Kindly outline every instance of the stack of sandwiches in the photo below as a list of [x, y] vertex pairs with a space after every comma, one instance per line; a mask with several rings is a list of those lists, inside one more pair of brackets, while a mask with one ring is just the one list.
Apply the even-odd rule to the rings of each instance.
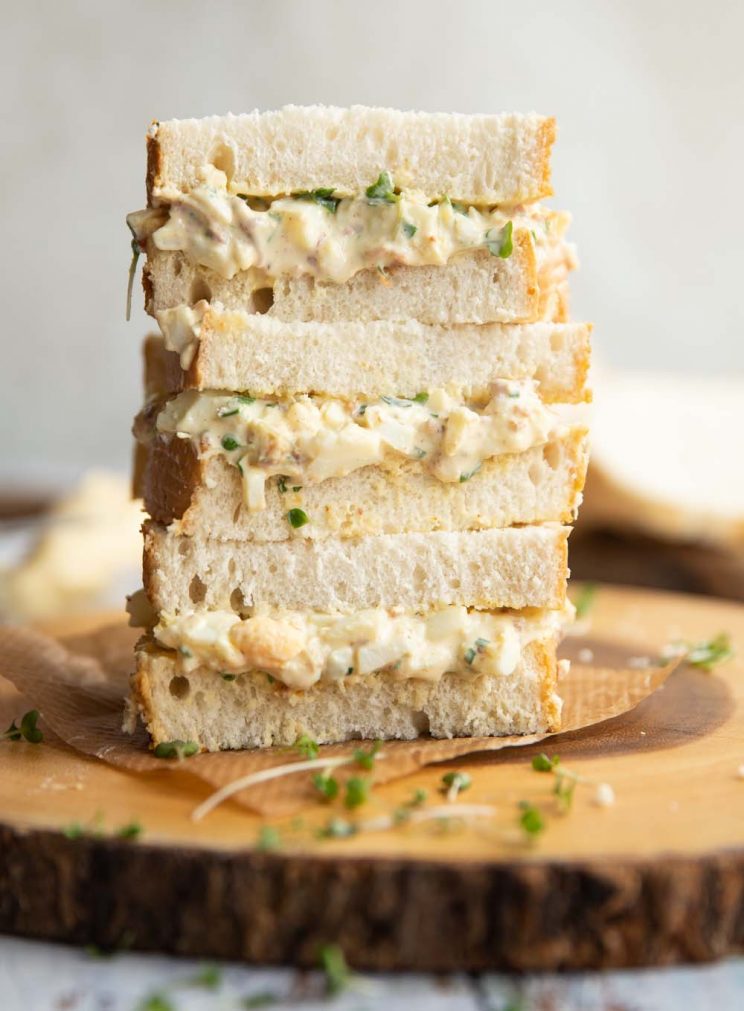
[[564, 406], [585, 401], [591, 327], [568, 321], [567, 282], [576, 257], [565, 238], [568, 216], [538, 205], [548, 194], [554, 121], [535, 115], [446, 115], [363, 108], [288, 107], [277, 112], [155, 123], [148, 134], [148, 209], [129, 215], [135, 248], [148, 254], [143, 279], [147, 309], [161, 329], [145, 341], [146, 403], [134, 426], [140, 446], [136, 483], [150, 517], [144, 525], [144, 585], [148, 615], [132, 681], [131, 713], [144, 721], [154, 743], [190, 740], [207, 750], [293, 744], [303, 733], [320, 742], [366, 739], [508, 735], [559, 729], [556, 650], [570, 610], [566, 597], [568, 528], [580, 502], [587, 462], [586, 433]]

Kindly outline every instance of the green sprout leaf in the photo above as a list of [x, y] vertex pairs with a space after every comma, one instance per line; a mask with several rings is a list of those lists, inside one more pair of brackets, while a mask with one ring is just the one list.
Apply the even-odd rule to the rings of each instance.
[[508, 221], [501, 229], [492, 228], [487, 231], [485, 235], [485, 244], [489, 252], [494, 255], [504, 259], [510, 257], [513, 251], [513, 243], [512, 239], [513, 227], [512, 221]]
[[323, 207], [332, 214], [336, 213], [341, 198], [333, 196], [334, 192], [334, 188], [320, 188], [310, 191], [305, 191], [294, 194], [297, 199], [312, 201]]
[[552, 772], [560, 762], [559, 756], [548, 757], [546, 753], [541, 753], [532, 757], [532, 767], [535, 771], [544, 772]]
[[366, 196], [369, 203], [375, 205], [398, 202], [400, 198], [394, 191], [394, 186], [392, 178], [388, 171], [384, 170], [380, 174], [376, 182], [366, 189]]
[[294, 747], [305, 759], [314, 759], [318, 757], [319, 751], [319, 744], [306, 734], [302, 734], [295, 743]]
[[426, 392], [420, 392], [413, 398], [413, 402], [421, 404], [425, 404], [429, 398], [429, 394]]
[[287, 514], [288, 520], [291, 526], [295, 529], [301, 528], [309, 522], [309, 518], [306, 512], [299, 508], [291, 508]]
[[142, 825], [136, 821], [131, 821], [117, 830], [116, 834], [119, 838], [127, 840], [134, 840], [139, 838], [143, 831]]
[[368, 778], [356, 777], [350, 777], [346, 784], [346, 791], [344, 801], [344, 805], [349, 809], [354, 809], [362, 805], [367, 802], [371, 783]]
[[21, 718], [18, 726], [14, 719], [8, 728], [2, 735], [2, 739], [10, 741], [19, 741], [23, 739], [29, 743], [37, 744], [42, 742], [44, 738], [42, 731], [36, 726], [40, 715], [38, 710], [34, 709], [26, 712]]
[[717, 665], [731, 658], [734, 654], [729, 634], [722, 632], [712, 639], [695, 644], [687, 651], [686, 662], [709, 673]]
[[339, 784], [337, 779], [327, 772], [321, 772], [315, 774], [312, 778], [312, 783], [325, 800], [330, 802], [338, 796], [339, 790]]
[[336, 944], [327, 944], [320, 949], [319, 956], [320, 966], [325, 976], [326, 989], [328, 996], [334, 996], [342, 992], [348, 985], [352, 975], [347, 965], [342, 949]]
[[238, 442], [233, 436], [229, 435], [222, 436], [221, 444], [223, 449], [229, 452], [239, 448], [240, 444]]
[[374, 742], [370, 749], [356, 748], [353, 752], [353, 756], [355, 763], [367, 770], [372, 769], [382, 745], [380, 740]]
[[468, 789], [472, 784], [472, 779], [470, 775], [464, 772], [456, 771], [452, 771], [442, 775], [442, 782], [441, 791], [446, 794], [448, 801], [454, 801], [460, 793]]
[[519, 819], [520, 826], [529, 837], [535, 838], [543, 832], [546, 826], [542, 814], [536, 806], [523, 800], [520, 804], [521, 813]]
[[587, 582], [582, 585], [573, 602], [576, 610], [576, 617], [579, 619], [584, 618], [590, 611], [594, 604], [598, 588], [596, 584], [592, 582]]
[[571, 775], [561, 774], [559, 771], [556, 775], [556, 779], [553, 791], [557, 801], [559, 809], [563, 814], [567, 813], [571, 808], [575, 791], [577, 784], [577, 779]]
[[181, 760], [195, 755], [199, 750], [199, 746], [196, 742], [188, 741], [175, 740], [173, 741], [159, 743], [155, 748], [153, 752], [154, 756], [158, 758], [169, 759], [176, 759]]

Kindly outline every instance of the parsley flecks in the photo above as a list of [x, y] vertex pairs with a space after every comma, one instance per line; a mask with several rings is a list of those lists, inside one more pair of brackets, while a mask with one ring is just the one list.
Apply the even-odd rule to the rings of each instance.
[[336, 213], [338, 205], [341, 201], [341, 197], [334, 197], [334, 188], [319, 188], [312, 191], [305, 191], [293, 194], [296, 199], [313, 201], [323, 207], [332, 214]]
[[407, 238], [411, 238], [415, 235], [418, 230], [416, 226], [409, 222], [403, 220], [402, 225], [402, 229]]
[[325, 800], [330, 801], [334, 800], [338, 796], [339, 790], [339, 785], [338, 780], [327, 772], [315, 773], [312, 779], [312, 783]]
[[223, 449], [229, 452], [239, 448], [239, 443], [233, 436], [229, 435], [224, 435], [221, 440], [221, 445]]
[[529, 837], [534, 838], [543, 832], [546, 826], [543, 816], [536, 806], [523, 800], [520, 804], [521, 813], [519, 819], [520, 826]]
[[469, 774], [458, 771], [452, 771], [443, 775], [441, 791], [446, 795], [448, 801], [454, 801], [460, 793], [468, 789], [472, 784], [472, 779]]
[[131, 309], [133, 288], [139, 257], [141, 253], [141, 248], [136, 238], [132, 238], [131, 243], [132, 256], [129, 269], [126, 302], [126, 321], [129, 321], [131, 317]]
[[224, 418], [228, 417], [235, 416], [240, 412], [238, 407], [233, 408], [223, 407], [218, 410], [217, 415], [220, 418]]
[[576, 611], [576, 617], [580, 619], [585, 617], [593, 607], [598, 588], [596, 584], [592, 582], [587, 582], [582, 585], [573, 603]]
[[143, 831], [142, 825], [136, 821], [132, 821], [119, 828], [116, 832], [117, 837], [128, 840], [133, 840], [139, 838]]
[[461, 473], [459, 478], [459, 482], [463, 483], [471, 479], [481, 468], [482, 464], [479, 464], [469, 471]]
[[240, 394], [235, 397], [241, 404], [246, 405], [250, 405], [255, 403], [255, 398], [247, 394]]
[[301, 528], [309, 522], [309, 518], [305, 511], [299, 508], [293, 508], [288, 511], [287, 516], [290, 525], [295, 529]]
[[728, 633], [722, 632], [711, 640], [698, 643], [691, 646], [686, 656], [686, 662], [709, 673], [718, 664], [730, 659], [735, 653]]
[[430, 395], [426, 392], [420, 392], [413, 397], [413, 403], [424, 404], [428, 401]]
[[154, 756], [158, 758], [179, 760], [193, 756], [199, 751], [199, 746], [196, 742], [190, 741], [175, 740], [167, 742], [160, 742], [155, 748], [153, 752]]
[[329, 996], [340, 994], [348, 985], [352, 974], [347, 965], [342, 949], [336, 944], [328, 944], [321, 948], [319, 954], [320, 965], [325, 975], [326, 990]]
[[541, 753], [532, 757], [532, 766], [533, 770], [541, 772], [552, 772], [561, 760], [556, 755], [551, 758], [546, 753]]
[[358, 748], [354, 749], [353, 754], [354, 761], [363, 768], [368, 770], [372, 769], [382, 745], [382, 741], [376, 740], [369, 750]]
[[34, 709], [28, 711], [21, 717], [19, 726], [14, 719], [10, 725], [0, 738], [10, 741], [17, 741], [24, 740], [29, 743], [36, 744], [40, 743], [44, 740], [43, 732], [36, 726], [40, 715], [38, 710]]
[[274, 826], [266, 825], [260, 829], [256, 845], [258, 850], [263, 852], [267, 852], [279, 849], [281, 846], [281, 837], [279, 832]]
[[306, 734], [302, 734], [294, 744], [294, 749], [307, 759], [314, 759], [318, 757], [319, 751], [319, 746], [317, 742], [311, 738]]
[[512, 221], [508, 221], [501, 229], [491, 228], [485, 234], [485, 244], [489, 252], [494, 255], [504, 259], [510, 257], [513, 251], [513, 225]]
[[370, 779], [359, 777], [351, 777], [347, 782], [344, 803], [347, 808], [353, 809], [362, 805], [368, 800], [370, 787]]
[[366, 189], [366, 196], [369, 203], [375, 205], [398, 202], [400, 198], [395, 192], [392, 178], [388, 170], [383, 170], [376, 181]]

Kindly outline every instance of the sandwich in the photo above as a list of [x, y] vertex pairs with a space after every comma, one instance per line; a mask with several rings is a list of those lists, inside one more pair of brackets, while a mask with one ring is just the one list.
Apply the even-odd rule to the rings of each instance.
[[134, 425], [138, 444], [135, 484], [150, 517], [145, 525], [143, 635], [136, 652], [129, 721], [143, 720], [154, 743], [186, 739], [207, 750], [292, 744], [303, 733], [319, 741], [532, 733], [560, 726], [556, 650], [571, 610], [566, 598], [568, 533], [581, 501], [587, 463], [587, 431], [572, 409], [590, 398], [586, 387], [591, 327], [568, 319], [567, 278], [577, 261], [565, 236], [569, 218], [536, 202], [547, 195], [554, 121], [534, 115], [456, 116], [360, 108], [289, 107], [278, 112], [154, 124], [148, 136], [147, 208], [128, 216], [136, 255], [145, 252], [144, 301], [161, 332], [145, 339], [145, 404]]

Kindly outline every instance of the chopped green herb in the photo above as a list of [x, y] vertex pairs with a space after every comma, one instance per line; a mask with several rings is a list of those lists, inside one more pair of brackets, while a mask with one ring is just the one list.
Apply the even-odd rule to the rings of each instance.
[[153, 752], [154, 756], [158, 758], [171, 759], [176, 759], [180, 760], [195, 755], [199, 750], [199, 746], [196, 742], [190, 741], [175, 740], [173, 741], [159, 743], [155, 748]]
[[352, 823], [342, 818], [334, 817], [329, 820], [324, 827], [318, 831], [318, 838], [346, 838], [355, 834], [357, 830], [356, 826]]
[[532, 757], [532, 766], [533, 770], [541, 772], [552, 772], [561, 760], [557, 756], [549, 757], [545, 753], [541, 753]]
[[232, 451], [238, 448], [240, 444], [238, 442], [232, 435], [226, 435], [222, 437], [221, 444], [222, 448], [228, 451]]
[[353, 749], [353, 757], [355, 762], [364, 769], [369, 770], [373, 768], [378, 754], [382, 746], [382, 742], [378, 740], [374, 742], [369, 751], [362, 748]]
[[241, 1007], [245, 1009], [257, 1009], [271, 1006], [279, 1002], [280, 998], [277, 995], [267, 991], [268, 992], [261, 992], [242, 998]]
[[26, 712], [21, 718], [19, 726], [14, 719], [5, 732], [1, 735], [0, 739], [5, 739], [11, 741], [19, 741], [22, 739], [29, 743], [36, 744], [40, 743], [44, 740], [43, 732], [36, 726], [40, 715], [38, 710], [34, 709]]
[[359, 777], [351, 777], [347, 782], [344, 803], [347, 808], [353, 809], [362, 805], [368, 800], [370, 785], [370, 779]]
[[332, 214], [336, 213], [338, 205], [341, 201], [341, 197], [333, 197], [334, 188], [320, 188], [312, 191], [305, 191], [293, 194], [297, 199], [310, 200], [318, 204], [323, 207]]
[[294, 492], [298, 492], [302, 490], [302, 486], [292, 486], [292, 491]]
[[475, 658], [476, 654], [476, 650], [472, 647], [465, 650], [464, 657], [465, 661], [468, 665], [472, 664]]
[[529, 802], [523, 801], [520, 804], [521, 813], [519, 819], [519, 823], [523, 830], [531, 837], [536, 837], [543, 832], [546, 826], [542, 815], [538, 808]]
[[193, 656], [193, 654], [190, 648], [184, 645], [179, 645], [177, 648], [178, 652], [185, 657], [189, 658]]
[[142, 1000], [137, 1007], [137, 1011], [176, 1011], [175, 1005], [163, 994], [158, 992], [150, 995]]
[[318, 757], [319, 751], [319, 744], [306, 734], [302, 734], [295, 743], [294, 748], [303, 756], [307, 759], [314, 759]]
[[354, 671], [354, 670], [353, 666], [352, 666], [348, 668], [346, 672], [346, 676], [352, 675]]
[[285, 476], [279, 476], [277, 483], [278, 490], [280, 494], [285, 494], [287, 491], [287, 486], [286, 482], [287, 480]]
[[128, 279], [126, 303], [126, 321], [129, 321], [131, 317], [131, 309], [133, 288], [139, 257], [141, 253], [141, 248], [136, 238], [132, 238], [131, 243], [131, 247], [132, 255], [128, 275]]
[[512, 221], [508, 221], [501, 229], [492, 228], [487, 231], [485, 235], [485, 245], [490, 253], [501, 258], [508, 258], [513, 253], [513, 245], [512, 238], [513, 226]]
[[138, 821], [133, 821], [119, 828], [116, 833], [117, 836], [122, 839], [132, 840], [140, 837], [143, 831], [142, 825]]
[[237, 676], [236, 674], [227, 672], [221, 672], [221, 676], [224, 681], [228, 682], [232, 682], [236, 680]]
[[698, 643], [692, 646], [687, 653], [686, 662], [707, 672], [711, 671], [716, 665], [725, 661], [735, 655], [728, 633], [722, 632], [711, 640]]
[[394, 191], [393, 179], [387, 170], [381, 172], [376, 182], [366, 189], [366, 196], [370, 204], [377, 205], [385, 203], [394, 203], [399, 201], [400, 197]]
[[291, 526], [295, 529], [297, 529], [305, 525], [309, 522], [309, 518], [305, 512], [305, 511], [299, 508], [292, 508], [287, 514], [288, 520]]
[[241, 404], [248, 405], [255, 403], [255, 398], [247, 394], [241, 394], [236, 396], [236, 398]]
[[226, 406], [218, 410], [217, 414], [219, 418], [224, 418], [234, 416], [239, 413], [239, 408], [230, 408]]
[[337, 779], [327, 772], [320, 772], [312, 776], [312, 783], [325, 800], [330, 801], [334, 800], [338, 796], [339, 790], [339, 784]]
[[221, 986], [222, 980], [222, 974], [220, 968], [212, 964], [203, 966], [188, 982], [187, 985], [212, 990], [217, 990]]
[[451, 206], [456, 212], [461, 214], [467, 216], [469, 212], [468, 206], [460, 202], [451, 201]]
[[592, 582], [587, 582], [582, 585], [574, 601], [574, 605], [576, 610], [576, 617], [580, 619], [586, 616], [589, 612], [594, 604], [597, 591], [597, 585]]
[[459, 478], [459, 482], [463, 483], [471, 479], [481, 468], [481, 464], [480, 463], [470, 471], [461, 473]]
[[412, 238], [418, 230], [416, 226], [406, 221], [402, 221], [402, 228], [404, 233], [408, 238]]
[[342, 949], [336, 944], [328, 944], [321, 948], [319, 954], [320, 966], [325, 975], [326, 989], [329, 996], [337, 995], [347, 987], [351, 978], [351, 973], [347, 965]]
[[469, 788], [472, 784], [472, 779], [469, 774], [458, 771], [451, 771], [442, 776], [442, 781], [441, 792], [445, 793], [449, 801], [455, 800], [458, 795]]
[[429, 398], [429, 394], [426, 392], [420, 392], [413, 398], [413, 402], [421, 404], [425, 404]]
[[256, 844], [259, 851], [266, 852], [275, 850], [281, 848], [281, 837], [279, 832], [275, 827], [268, 825], [264, 825], [260, 830]]

